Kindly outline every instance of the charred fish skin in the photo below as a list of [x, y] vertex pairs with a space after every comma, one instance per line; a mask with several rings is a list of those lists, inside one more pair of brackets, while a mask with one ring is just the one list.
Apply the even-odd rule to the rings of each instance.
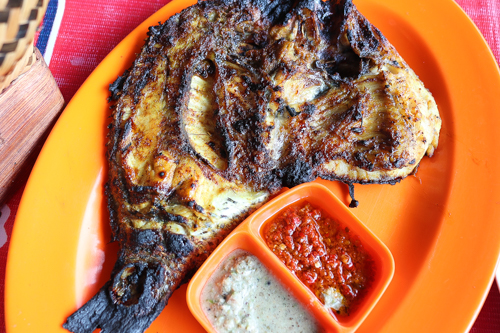
[[150, 28], [145, 45], [130, 69], [110, 85], [112, 115], [107, 146], [109, 168], [106, 192], [113, 241], [120, 243], [118, 258], [110, 279], [94, 297], [68, 318], [63, 327], [73, 332], [91, 332], [100, 327], [102, 332], [143, 332], [164, 308], [173, 292], [192, 275], [224, 237], [250, 214], [284, 186], [289, 187], [320, 177], [349, 183], [396, 183], [414, 171], [425, 154], [431, 156], [437, 147], [441, 122], [435, 101], [419, 79], [379, 31], [360, 14], [350, 0], [267, 1], [263, 0], [213, 0], [200, 2], [175, 15], [163, 24]]

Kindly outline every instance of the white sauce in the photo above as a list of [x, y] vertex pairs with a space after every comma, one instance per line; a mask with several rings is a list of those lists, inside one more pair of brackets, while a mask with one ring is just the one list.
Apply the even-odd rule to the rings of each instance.
[[234, 333], [243, 332], [280, 332], [293, 333], [298, 332], [311, 333], [319, 331], [315, 320], [283, 287], [268, 271], [256, 257], [243, 250], [236, 250], [229, 255], [208, 281], [201, 294], [201, 301], [203, 310], [214, 327], [221, 333], [230, 332]]

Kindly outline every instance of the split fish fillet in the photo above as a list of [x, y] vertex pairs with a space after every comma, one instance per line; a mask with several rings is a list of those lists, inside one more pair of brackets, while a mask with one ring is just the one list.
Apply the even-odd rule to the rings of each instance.
[[436, 104], [431, 94], [383, 35], [362, 16], [350, 0], [267, 1], [263, 0], [207, 0], [187, 8], [164, 23], [150, 28], [147, 41], [131, 68], [111, 85], [112, 117], [108, 139], [109, 178], [106, 187], [113, 240], [120, 243], [119, 254], [111, 278], [95, 296], [67, 319], [64, 327], [73, 332], [92, 332], [98, 327], [103, 332], [143, 332], [160, 313], [174, 291], [191, 276], [223, 238], [247, 216], [281, 189], [320, 178], [348, 183], [396, 183], [416, 170], [424, 155], [431, 156], [437, 147], [441, 122]]

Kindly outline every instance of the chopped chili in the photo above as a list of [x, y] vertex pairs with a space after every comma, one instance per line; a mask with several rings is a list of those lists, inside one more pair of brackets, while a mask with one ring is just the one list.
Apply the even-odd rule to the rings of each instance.
[[374, 262], [357, 237], [349, 229], [330, 217], [323, 211], [306, 202], [289, 206], [276, 218], [265, 225], [263, 234], [268, 246], [289, 269], [306, 285], [311, 289], [322, 302], [338, 314], [347, 315], [352, 311], [363, 297], [373, 281], [374, 273]]

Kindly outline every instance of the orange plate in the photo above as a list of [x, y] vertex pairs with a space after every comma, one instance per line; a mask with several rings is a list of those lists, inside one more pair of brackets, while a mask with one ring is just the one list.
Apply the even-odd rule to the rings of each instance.
[[[384, 33], [435, 96], [443, 121], [439, 148], [433, 158], [423, 158], [417, 174], [394, 186], [386, 185], [356, 186], [356, 196], [361, 206], [351, 211], [388, 246], [394, 256], [396, 268], [393, 282], [357, 332], [467, 332], [480, 309], [490, 287], [500, 248], [500, 190], [498, 172], [500, 168], [500, 141], [497, 133], [500, 126], [500, 74], [492, 54], [475, 26], [452, 0], [354, 0], [361, 12]], [[130, 66], [145, 37], [148, 25], [153, 25], [194, 2], [175, 0], [139, 26], [105, 58], [75, 95], [60, 118], [41, 153], [26, 187], [17, 215], [9, 252], [6, 280], [6, 323], [8, 332], [64, 332], [61, 326], [65, 318], [94, 294], [108, 277], [116, 256], [116, 244], [108, 244], [109, 232], [102, 187], [106, 174], [104, 145], [109, 113], [106, 102], [108, 84]], [[176, 292], [149, 332], [204, 332], [190, 314], [185, 302], [185, 286]], [[343, 202], [348, 203], [347, 187], [337, 183], [324, 182]]]
[[[296, 187], [277, 197], [262, 207], [243, 222], [234, 232], [229, 235], [206, 261], [190, 281], [187, 291], [187, 301], [189, 309], [206, 330], [212, 333], [217, 333], [205, 315], [201, 307], [200, 296], [207, 281], [225, 257], [236, 249], [242, 249], [255, 255], [273, 274], [312, 314], [325, 332], [351, 333], [355, 331], [372, 310], [388, 286], [394, 274], [394, 260], [388, 248], [360, 221], [350, 212], [348, 208], [325, 187], [317, 183], [307, 183]], [[272, 221], [286, 207], [292, 204], [304, 202], [304, 200], [321, 209], [338, 222], [351, 230], [353, 234], [358, 236], [365, 249], [373, 259], [376, 271], [372, 286], [357, 309], [347, 317], [336, 317], [328, 312], [312, 291], [306, 286], [293, 274], [287, 268], [280, 260], [268, 247], [262, 236], [262, 228], [268, 221]]]

